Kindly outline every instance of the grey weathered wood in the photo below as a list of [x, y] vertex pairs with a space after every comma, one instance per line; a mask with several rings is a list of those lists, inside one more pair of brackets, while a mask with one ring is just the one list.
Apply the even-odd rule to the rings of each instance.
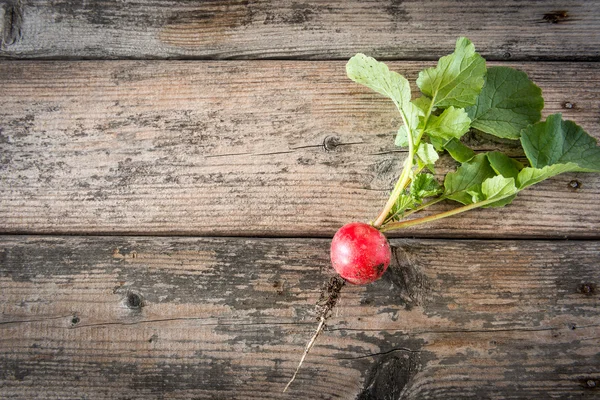
[[346, 286], [326, 331], [321, 336], [287, 396], [281, 394], [316, 323], [314, 306], [330, 274], [327, 239], [281, 239], [5, 236], [0, 239], [0, 397], [20, 399], [45, 398], [257, 398], [432, 399], [463, 398], [597, 398], [600, 388], [600, 293], [600, 241], [525, 241], [395, 240], [395, 262], [380, 281], [365, 287]]
[[[393, 144], [394, 135], [401, 122], [391, 102], [345, 78], [344, 62], [144, 62], [122, 61], [116, 62], [0, 62], [0, 149], [2, 190], [0, 194], [0, 230], [6, 233], [82, 233], [331, 236], [344, 222], [375, 219], [398, 176], [404, 156]], [[478, 237], [597, 237], [600, 230], [600, 176], [580, 173], [560, 176], [522, 193], [509, 208], [476, 211], [398, 233], [402, 235]], [[599, 138], [600, 86], [597, 63], [519, 63], [544, 90], [547, 113], [562, 112]], [[472, 136], [469, 143], [478, 150], [501, 148], [513, 155], [519, 155], [511, 146]], [[414, 80], [418, 71], [430, 63], [392, 63], [392, 67]], [[437, 172], [444, 173], [453, 163], [445, 159]], [[451, 205], [438, 205], [433, 211], [445, 209]]]
[[558, 1], [510, 1], [472, 0], [459, 2], [410, 0], [400, 1], [362, 1], [358, 0], [334, 2], [320, 1], [297, 2], [292, 0], [250, 1], [185, 1], [181, 0], [124, 2], [115, 0], [93, 1], [1, 0], [0, 5], [0, 57], [23, 58], [275, 58], [318, 59], [348, 58], [358, 51], [389, 59], [435, 59], [447, 53], [458, 36], [465, 35], [471, 38], [486, 58], [498, 60], [597, 60], [600, 56], [600, 2], [596, 0]]

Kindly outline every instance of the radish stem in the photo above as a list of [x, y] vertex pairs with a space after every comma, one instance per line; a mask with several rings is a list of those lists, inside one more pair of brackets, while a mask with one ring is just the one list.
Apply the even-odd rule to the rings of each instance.
[[[444, 198], [446, 197], [440, 197], [438, 198], [430, 201], [414, 209], [408, 211], [402, 214], [403, 219], [404, 218], [412, 214], [420, 211], [428, 207], [438, 203], [446, 199]], [[384, 223], [383, 226], [387, 225], [393, 218], [402, 213], [396, 212], [388, 217]]]
[[494, 203], [511, 196], [515, 194], [512, 193], [505, 196], [490, 199], [456, 208], [445, 212], [425, 217], [404, 221], [388, 223], [380, 228], [380, 232], [389, 232], [389, 231], [401, 229], [434, 221], [455, 215], [467, 211]]

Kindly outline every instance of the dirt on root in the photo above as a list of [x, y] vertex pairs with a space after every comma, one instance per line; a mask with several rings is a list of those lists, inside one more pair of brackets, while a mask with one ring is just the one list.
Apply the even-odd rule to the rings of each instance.
[[329, 280], [324, 286], [321, 292], [320, 298], [317, 303], [317, 319], [321, 319], [321, 317], [327, 319], [331, 314], [332, 310], [335, 306], [339, 298], [342, 289], [346, 282], [344, 279], [339, 276], [332, 276]]

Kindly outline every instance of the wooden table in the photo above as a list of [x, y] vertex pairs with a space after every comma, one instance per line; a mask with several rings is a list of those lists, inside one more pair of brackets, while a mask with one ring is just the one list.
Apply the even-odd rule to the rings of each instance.
[[[544, 115], [561, 112], [600, 139], [600, 1], [337, 1], [146, 1], [0, 0], [0, 399], [124, 399], [241, 399], [294, 398], [301, 399], [600, 398], [600, 175], [564, 174], [525, 191], [508, 208], [479, 210], [391, 235], [395, 262], [380, 281], [365, 287], [345, 286], [339, 305], [288, 393], [282, 393], [316, 324], [315, 304], [330, 275], [329, 240], [338, 227], [352, 220], [369, 221], [380, 211], [406, 154], [392, 143], [399, 121], [390, 102], [350, 81], [345, 75], [345, 60], [359, 51], [380, 58], [414, 82], [417, 72], [451, 50], [458, 35], [468, 36], [491, 64], [512, 66], [526, 71], [545, 93]], [[478, 151], [498, 148], [519, 157], [519, 148], [470, 134], [466, 141]], [[441, 160], [440, 177], [453, 166], [449, 159]]]

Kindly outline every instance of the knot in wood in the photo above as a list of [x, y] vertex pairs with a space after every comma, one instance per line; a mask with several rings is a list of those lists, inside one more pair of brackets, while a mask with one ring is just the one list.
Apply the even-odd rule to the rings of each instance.
[[0, 18], [3, 18], [0, 22], [0, 48], [5, 48], [13, 45], [19, 41], [22, 35], [21, 31], [22, 21], [22, 11], [19, 2], [13, 2], [9, 1], [3, 8], [5, 10], [0, 9], [4, 13], [0, 13]]
[[142, 308], [144, 304], [143, 305], [143, 300], [141, 296], [138, 294], [133, 292], [129, 292], [127, 295], [126, 302], [127, 307], [131, 309], [135, 309], [138, 310]]
[[323, 147], [325, 151], [334, 151], [340, 144], [340, 138], [336, 136], [327, 136], [323, 141]]

